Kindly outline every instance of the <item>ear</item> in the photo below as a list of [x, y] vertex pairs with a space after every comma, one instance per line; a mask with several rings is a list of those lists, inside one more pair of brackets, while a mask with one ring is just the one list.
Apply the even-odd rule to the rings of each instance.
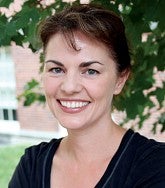
[[120, 74], [117, 80], [115, 88], [114, 95], [118, 95], [122, 90], [130, 74], [130, 71], [125, 71], [121, 73]]

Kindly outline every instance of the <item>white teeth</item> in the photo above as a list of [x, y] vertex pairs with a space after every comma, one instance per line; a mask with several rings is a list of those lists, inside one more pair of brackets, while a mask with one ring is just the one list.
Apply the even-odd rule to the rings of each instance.
[[73, 102], [67, 101], [60, 101], [61, 105], [68, 108], [80, 108], [87, 105], [89, 102], [83, 102], [71, 101]]

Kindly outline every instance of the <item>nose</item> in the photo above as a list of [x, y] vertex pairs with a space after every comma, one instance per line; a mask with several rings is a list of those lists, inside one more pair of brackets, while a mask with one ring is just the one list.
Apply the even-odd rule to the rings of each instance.
[[81, 91], [83, 87], [82, 86], [81, 81], [78, 75], [74, 73], [70, 73], [66, 74], [64, 78], [63, 79], [63, 80], [61, 84], [61, 90], [67, 94], [70, 94], [77, 93]]

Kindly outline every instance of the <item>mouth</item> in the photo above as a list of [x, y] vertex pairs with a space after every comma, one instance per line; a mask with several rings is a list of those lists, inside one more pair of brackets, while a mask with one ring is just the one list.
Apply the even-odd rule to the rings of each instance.
[[78, 109], [86, 107], [89, 103], [90, 105], [90, 101], [76, 101], [72, 100], [74, 101], [61, 100], [57, 100], [60, 105], [65, 108], [72, 109]]

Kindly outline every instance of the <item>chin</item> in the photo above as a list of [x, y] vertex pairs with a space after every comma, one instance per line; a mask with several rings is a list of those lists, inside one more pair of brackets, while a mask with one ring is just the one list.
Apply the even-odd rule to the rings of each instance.
[[62, 127], [66, 128], [68, 130], [80, 130], [84, 128], [85, 126], [85, 124], [82, 124], [82, 120], [72, 120], [71, 118], [68, 120], [62, 120], [60, 121], [59, 119], [59, 123], [60, 123]]

